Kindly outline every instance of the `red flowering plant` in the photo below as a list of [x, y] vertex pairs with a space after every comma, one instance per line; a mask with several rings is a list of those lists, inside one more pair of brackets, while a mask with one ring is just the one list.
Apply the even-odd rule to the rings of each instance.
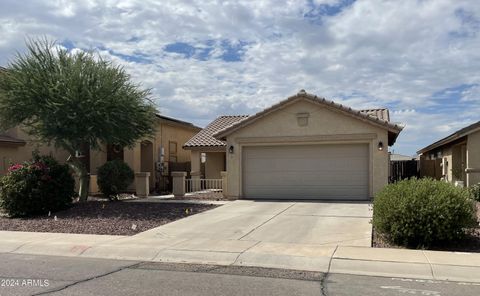
[[8, 169], [8, 172], [12, 172], [17, 170], [23, 168], [23, 165], [21, 164], [15, 164], [11, 165]]
[[71, 205], [75, 193], [74, 189], [75, 183], [73, 178], [67, 165], [59, 164], [56, 160], [51, 157], [34, 155], [33, 160], [25, 162], [22, 164], [14, 164], [9, 167], [7, 174], [0, 179], [0, 208], [11, 216], [27, 216], [43, 214], [64, 209]]

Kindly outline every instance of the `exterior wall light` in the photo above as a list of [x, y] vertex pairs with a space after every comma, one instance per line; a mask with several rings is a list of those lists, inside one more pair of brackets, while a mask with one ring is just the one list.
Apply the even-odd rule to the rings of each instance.
[[381, 140], [378, 144], [378, 149], [379, 151], [383, 151], [384, 147], [383, 148], [383, 143]]
[[230, 145], [228, 150], [230, 154], [233, 154], [234, 152], [234, 146], [232, 145]]

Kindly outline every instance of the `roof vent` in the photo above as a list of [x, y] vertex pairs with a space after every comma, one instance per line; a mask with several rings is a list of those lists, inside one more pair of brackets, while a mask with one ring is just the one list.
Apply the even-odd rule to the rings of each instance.
[[298, 126], [303, 127], [308, 125], [308, 119], [310, 115], [308, 112], [301, 112], [296, 114], [297, 120], [297, 122]]

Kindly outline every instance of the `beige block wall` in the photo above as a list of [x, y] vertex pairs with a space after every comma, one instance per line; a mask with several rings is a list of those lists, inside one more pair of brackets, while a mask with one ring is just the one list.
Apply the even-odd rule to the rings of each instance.
[[[370, 193], [371, 197], [388, 183], [388, 132], [384, 129], [354, 118], [334, 110], [305, 101], [299, 101], [287, 106], [233, 133], [227, 137], [227, 152], [230, 145], [234, 146], [234, 154], [227, 153], [228, 196], [234, 198], [242, 197], [242, 148], [249, 145], [265, 145], [265, 141], [270, 145], [301, 144], [363, 143], [368, 143], [370, 152]], [[296, 113], [309, 112], [308, 126], [298, 126]], [[355, 138], [355, 140], [335, 140], [327, 136], [342, 135], [347, 138]], [[274, 143], [276, 137], [291, 137], [290, 140], [282, 140]], [[384, 148], [382, 152], [377, 149], [379, 141], [383, 142]]]
[[205, 178], [208, 179], [221, 179], [221, 171], [224, 171], [225, 161], [225, 153], [223, 152], [207, 152], [206, 154], [205, 171]]
[[[467, 168], [480, 169], [480, 131], [478, 131], [469, 135], [468, 134], [467, 147]], [[472, 173], [467, 175], [467, 186], [471, 186], [475, 184], [480, 183], [480, 173]]]

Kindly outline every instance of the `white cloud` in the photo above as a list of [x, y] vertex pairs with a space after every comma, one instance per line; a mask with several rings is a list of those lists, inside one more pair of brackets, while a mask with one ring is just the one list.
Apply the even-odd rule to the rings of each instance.
[[[312, 10], [313, 5], [339, 5], [340, 0], [288, 0], [279, 5], [277, 1], [216, 1], [212, 0], [138, 1], [23, 1], [5, 0], [0, 3], [0, 64], [5, 64], [16, 49], [22, 49], [25, 36], [46, 35], [61, 41], [68, 39], [80, 48], [102, 47], [102, 54], [125, 66], [135, 80], [152, 89], [161, 111], [169, 115], [203, 124], [223, 113], [251, 113], [287, 97], [303, 88], [310, 92], [333, 99], [356, 108], [377, 107], [388, 107], [392, 109], [392, 119], [407, 124], [397, 143], [396, 151], [410, 154], [434, 140], [478, 119], [480, 108], [479, 87], [475, 86], [462, 91], [461, 98], [438, 98], [433, 95], [455, 86], [480, 84], [479, 31], [480, 23], [480, 2], [462, 0], [392, 1], [370, 0], [357, 1], [333, 16], [318, 14], [306, 20], [303, 16]], [[213, 47], [206, 60], [165, 52], [163, 47], [176, 42], [185, 42], [197, 48]], [[227, 51], [221, 44], [222, 39], [236, 45], [241, 41], [247, 42], [241, 62], [225, 62], [221, 58]], [[143, 54], [152, 63], [137, 63], [125, 60], [121, 55], [134, 55]], [[446, 105], [455, 107], [455, 112], [449, 111]], [[213, 45], [207, 45], [207, 40], [213, 40]]]

